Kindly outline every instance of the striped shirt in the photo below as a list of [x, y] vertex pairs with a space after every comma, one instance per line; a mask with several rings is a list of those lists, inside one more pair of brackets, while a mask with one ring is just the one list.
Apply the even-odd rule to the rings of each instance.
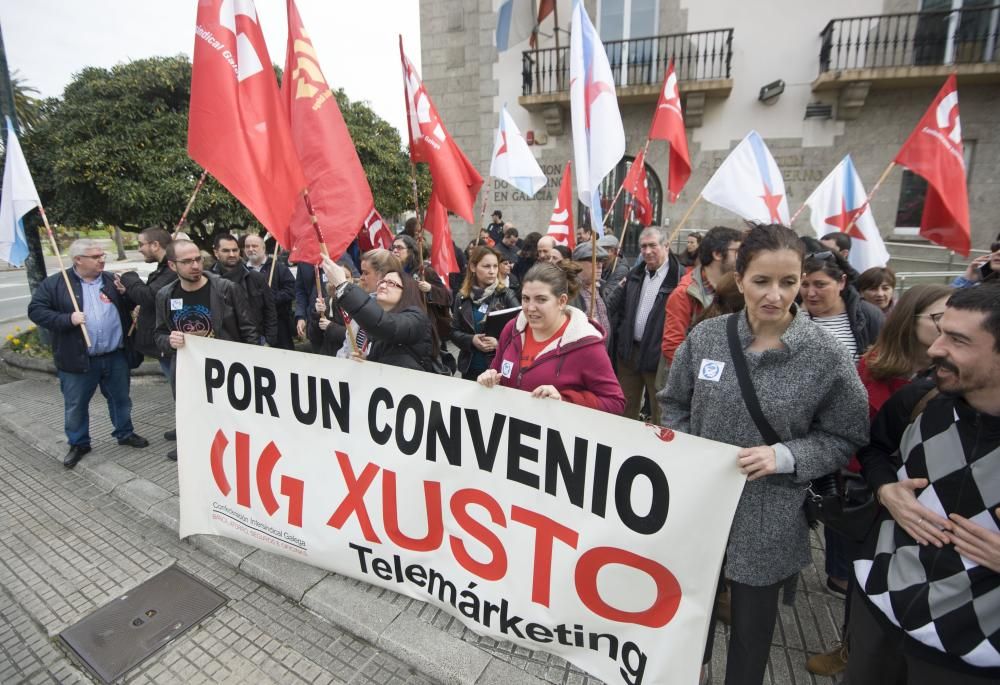
[[827, 317], [810, 317], [812, 321], [832, 334], [849, 352], [856, 363], [859, 360], [860, 356], [854, 334], [849, 317], [846, 311], [838, 315]]
[[[641, 342], [643, 338], [647, 321], [651, 313], [660, 288], [669, 271], [669, 259], [665, 259], [662, 265], [651, 275], [648, 269], [644, 269], [639, 298], [634, 323], [633, 336], [634, 342]], [[661, 331], [656, 335], [662, 335]]]

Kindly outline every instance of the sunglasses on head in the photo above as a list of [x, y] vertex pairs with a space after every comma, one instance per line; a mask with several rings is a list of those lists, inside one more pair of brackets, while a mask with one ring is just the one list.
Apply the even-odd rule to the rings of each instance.
[[806, 254], [806, 259], [815, 259], [823, 261], [826, 261], [834, 257], [834, 253], [828, 250], [816, 252]]

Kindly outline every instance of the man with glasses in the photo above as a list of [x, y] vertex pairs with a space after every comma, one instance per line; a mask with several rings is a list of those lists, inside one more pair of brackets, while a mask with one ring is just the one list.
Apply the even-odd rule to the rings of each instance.
[[660, 365], [661, 347], [666, 310], [666, 299], [679, 282], [681, 268], [678, 260], [665, 245], [666, 235], [659, 228], [651, 227], [643, 230], [639, 237], [640, 257], [637, 265], [630, 271], [623, 287], [609, 296], [607, 307], [616, 336], [614, 346], [618, 378], [626, 399], [624, 416], [638, 420], [646, 395], [650, 405], [652, 423], [659, 424], [659, 403], [655, 401], [657, 369]]
[[[89, 239], [78, 239], [70, 246], [69, 253], [73, 266], [64, 273], [51, 275], [37, 287], [28, 308], [29, 319], [50, 331], [53, 355], [64, 400], [64, 428], [70, 448], [63, 461], [66, 468], [72, 468], [92, 449], [89, 431], [89, 403], [98, 386], [107, 401], [113, 428], [112, 435], [120, 445], [143, 448], [149, 445], [148, 441], [134, 432], [131, 415], [129, 354], [125, 347], [130, 344], [126, 334], [131, 321], [130, 314], [133, 304], [116, 289], [114, 276], [104, 270], [106, 256], [99, 242]], [[80, 311], [75, 311], [66, 280], [72, 285]], [[89, 346], [85, 340], [83, 329], [89, 337]]]
[[[183, 347], [186, 334], [257, 345], [259, 336], [253, 321], [245, 291], [233, 283], [203, 269], [203, 258], [197, 245], [189, 240], [174, 240], [167, 249], [166, 259], [171, 270], [177, 274], [177, 280], [161, 289], [156, 295], [156, 318], [155, 341], [160, 351], [170, 362], [171, 391], [175, 392], [176, 367], [175, 362], [175, 351]], [[176, 448], [167, 453], [167, 459], [177, 460]]]

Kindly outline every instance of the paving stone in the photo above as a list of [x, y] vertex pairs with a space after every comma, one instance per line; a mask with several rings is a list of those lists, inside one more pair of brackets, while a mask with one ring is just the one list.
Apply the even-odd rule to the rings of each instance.
[[497, 658], [492, 658], [477, 681], [475, 685], [508, 685], [515, 682], [521, 685], [542, 685], [545, 681], [530, 675], [506, 662]]
[[238, 567], [246, 557], [253, 553], [257, 549], [238, 541], [213, 535], [196, 534], [185, 538], [196, 547], [234, 567]]
[[171, 493], [159, 486], [147, 480], [137, 478], [118, 486], [113, 492], [114, 496], [118, 498], [141, 513], [147, 512], [152, 506], [170, 498]]
[[305, 593], [327, 575], [327, 571], [284, 557], [260, 550], [256, 550], [245, 558], [240, 565], [240, 570], [252, 578], [267, 584], [297, 601], [301, 600]]
[[77, 468], [97, 487], [103, 492], [108, 493], [112, 492], [115, 488], [136, 478], [135, 473], [112, 461], [105, 461], [91, 465], [83, 460]]
[[475, 683], [483, 673], [491, 658], [488, 654], [461, 640], [451, 637], [447, 633], [428, 630], [427, 624], [408, 614], [400, 614], [382, 634], [376, 644], [391, 650], [395, 654], [405, 654], [407, 662], [414, 664], [422, 671], [444, 682], [465, 685]]
[[324, 578], [308, 591], [302, 599], [303, 605], [354, 634], [366, 640], [376, 642], [385, 629], [400, 615], [401, 610], [387, 602], [361, 594], [355, 591], [352, 583], [343, 577], [331, 574]]
[[168, 529], [177, 532], [179, 525], [179, 499], [176, 495], [172, 495], [163, 501], [151, 507], [147, 512], [150, 518], [151, 518], [162, 526]]

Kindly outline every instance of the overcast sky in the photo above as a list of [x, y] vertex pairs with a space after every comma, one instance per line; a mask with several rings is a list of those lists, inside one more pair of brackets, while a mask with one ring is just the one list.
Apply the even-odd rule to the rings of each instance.
[[[110, 67], [123, 62], [153, 56], [192, 55], [197, 0], [0, 0], [0, 20], [9, 68], [46, 97], [60, 95], [75, 73], [88, 66]], [[404, 133], [406, 125], [397, 35], [402, 34], [407, 55], [420, 68], [419, 2], [413, 0], [296, 0], [301, 17], [317, 51], [325, 77], [333, 89], [343, 88], [351, 99], [367, 101], [378, 114]], [[287, 24], [285, 0], [255, 0], [272, 62], [284, 66]]]

